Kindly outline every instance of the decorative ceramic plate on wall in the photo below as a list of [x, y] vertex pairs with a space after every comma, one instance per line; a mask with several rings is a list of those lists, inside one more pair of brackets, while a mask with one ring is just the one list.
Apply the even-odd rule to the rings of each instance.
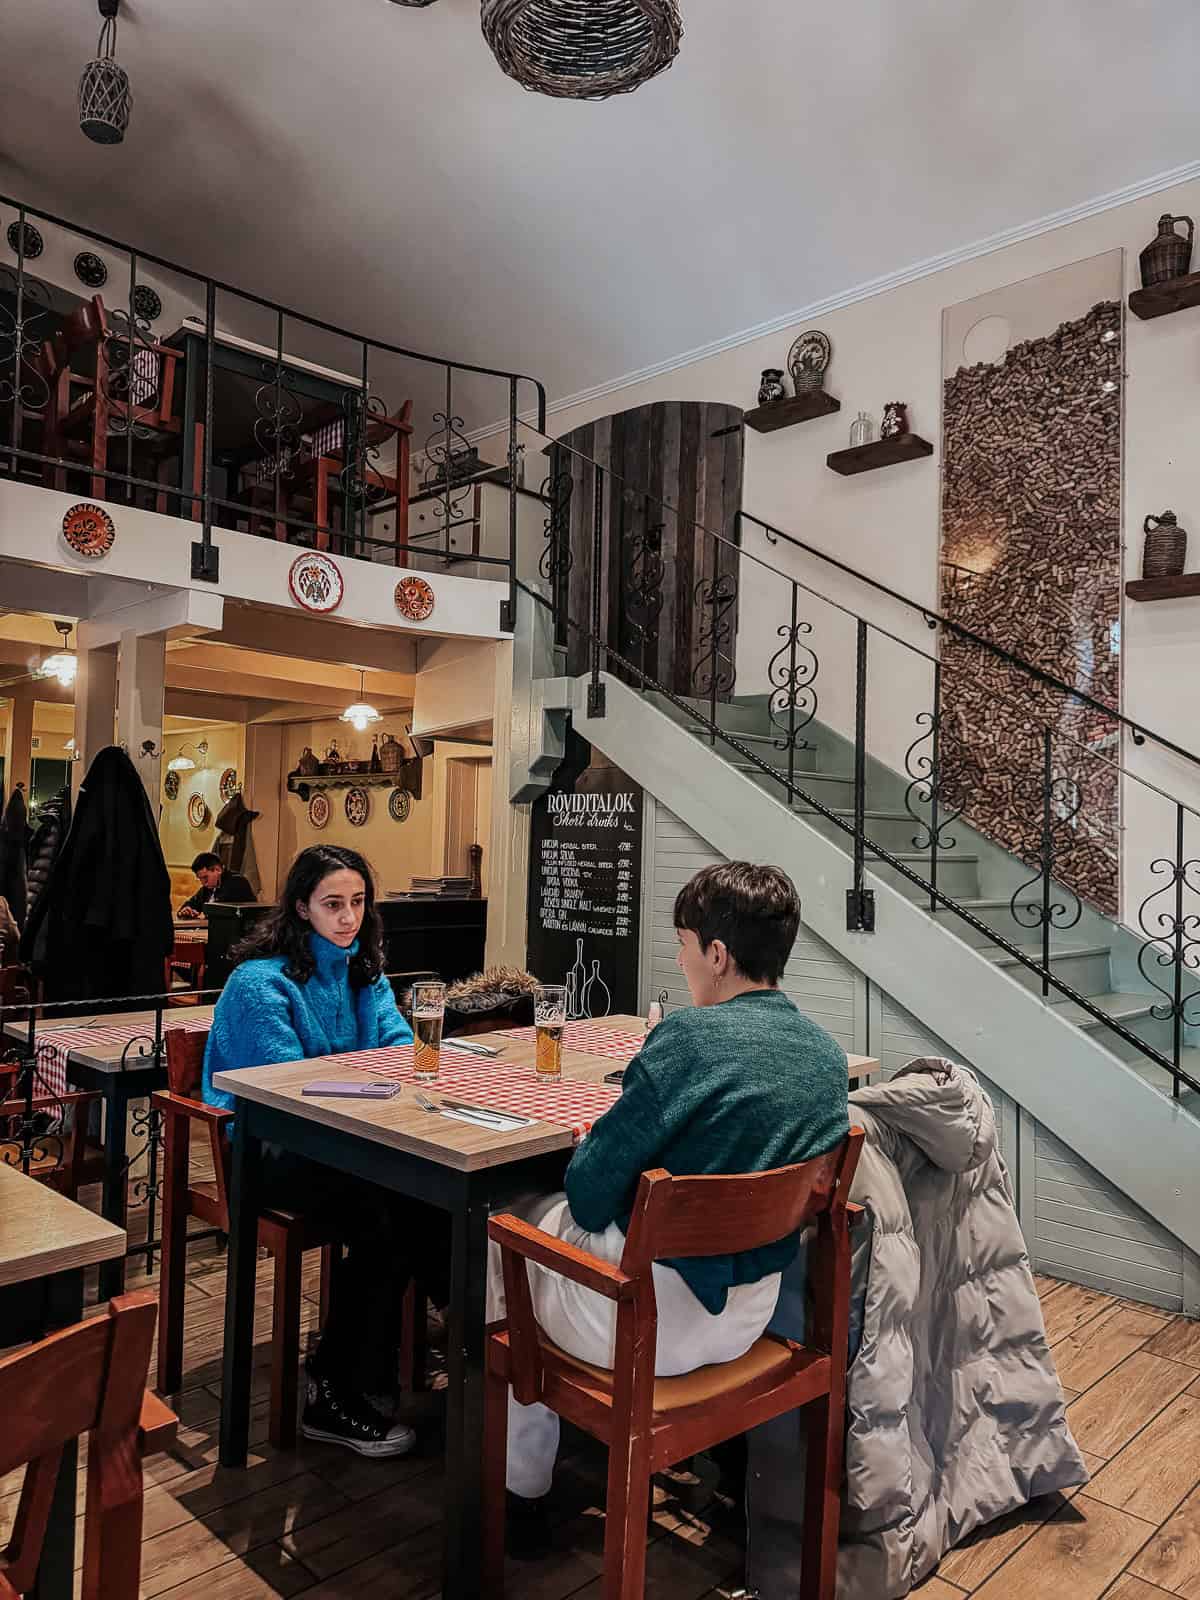
[[77, 254], [74, 259], [74, 271], [78, 280], [90, 288], [98, 289], [104, 286], [108, 277], [108, 269], [103, 260], [96, 253], [84, 251]]
[[318, 829], [324, 828], [330, 819], [331, 808], [328, 796], [323, 790], [312, 793], [308, 803], [308, 818], [311, 826]]
[[[40, 231], [32, 224], [27, 221], [24, 225], [23, 244], [23, 260], [28, 261], [38, 258], [44, 251], [44, 241]], [[8, 226], [6, 236], [9, 247], [15, 255], [22, 255], [21, 246], [22, 238], [20, 221], [13, 221]]]
[[178, 797], [180, 784], [178, 771], [168, 770], [164, 780], [164, 791], [167, 799], [173, 801]]
[[79, 503], [69, 509], [63, 516], [63, 535], [68, 545], [76, 554], [91, 559], [103, 558], [111, 549], [115, 541], [115, 526], [109, 514], [100, 507], [89, 503]]
[[148, 285], [142, 284], [135, 287], [133, 297], [134, 315], [152, 322], [161, 316], [163, 308], [161, 299], [157, 292]]
[[293, 597], [299, 605], [313, 612], [328, 612], [336, 609], [344, 596], [344, 582], [338, 566], [329, 556], [318, 552], [307, 552], [294, 560], [289, 573], [289, 587]]
[[366, 790], [355, 786], [347, 791], [345, 799], [345, 816], [352, 826], [362, 826], [367, 821], [369, 814], [369, 796]]
[[209, 811], [206, 800], [202, 794], [196, 792], [191, 795], [188, 802], [187, 812], [189, 823], [192, 827], [198, 829], [205, 826], [209, 817]]
[[389, 816], [398, 823], [403, 823], [409, 817], [411, 810], [411, 797], [407, 790], [400, 788], [395, 788], [389, 793], [388, 804]]
[[240, 786], [235, 768], [230, 767], [223, 770], [219, 783], [219, 792], [222, 802], [227, 803], [239, 792]]
[[409, 575], [398, 582], [394, 594], [395, 604], [401, 616], [408, 620], [425, 621], [431, 616], [435, 607], [435, 595], [431, 586], [424, 578]]

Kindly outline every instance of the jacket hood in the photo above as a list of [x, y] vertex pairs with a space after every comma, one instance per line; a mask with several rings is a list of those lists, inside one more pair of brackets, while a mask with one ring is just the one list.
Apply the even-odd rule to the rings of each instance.
[[950, 1172], [964, 1172], [987, 1162], [997, 1145], [993, 1106], [971, 1071], [944, 1058], [929, 1057], [912, 1060], [888, 1081], [857, 1090], [850, 1095], [851, 1123], [856, 1106], [870, 1111], [876, 1119], [916, 1145], [933, 1165]]

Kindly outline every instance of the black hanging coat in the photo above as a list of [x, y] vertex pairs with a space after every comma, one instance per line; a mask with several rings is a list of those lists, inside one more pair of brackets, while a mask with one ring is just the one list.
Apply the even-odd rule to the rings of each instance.
[[0, 821], [0, 894], [7, 902], [11, 913], [18, 926], [24, 927], [27, 913], [27, 854], [29, 835], [25, 797], [19, 788], [13, 791]]
[[47, 999], [109, 998], [162, 992], [165, 959], [173, 947], [170, 880], [147, 794], [127, 753], [114, 745], [98, 752], [80, 788], [69, 832], [22, 939], [22, 955], [43, 979]]
[[223, 807], [216, 818], [216, 826], [219, 831], [214, 850], [227, 872], [241, 873], [245, 862], [250, 824], [261, 814], [246, 807], [242, 794], [238, 790]]
[[39, 823], [29, 847], [28, 876], [28, 907], [30, 916], [49, 880], [51, 871], [63, 844], [70, 823], [71, 805], [69, 787], [65, 787], [42, 807], [39, 813]]

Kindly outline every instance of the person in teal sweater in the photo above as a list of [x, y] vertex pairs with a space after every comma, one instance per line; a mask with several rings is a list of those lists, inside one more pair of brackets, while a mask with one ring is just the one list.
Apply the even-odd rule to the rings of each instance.
[[[203, 1096], [207, 1103], [233, 1110], [236, 1098], [213, 1087], [212, 1077], [223, 1071], [412, 1042], [412, 1030], [398, 1008], [384, 969], [381, 927], [369, 864], [353, 849], [321, 845], [303, 850], [292, 864], [280, 901], [234, 951], [235, 967], [216, 1004], [204, 1059]], [[439, 1212], [309, 1160], [267, 1145], [264, 1153], [263, 1206], [331, 1217], [348, 1252], [335, 1266], [327, 1320], [318, 1348], [310, 1358], [302, 1432], [308, 1438], [339, 1444], [371, 1457], [401, 1455], [415, 1444], [414, 1430], [391, 1420], [369, 1396], [388, 1396], [394, 1387], [401, 1301], [410, 1266], [429, 1284], [444, 1267], [444, 1220]]]
[[[778, 868], [735, 861], [703, 870], [681, 890], [674, 909], [678, 957], [694, 1006], [673, 1012], [654, 1028], [624, 1074], [621, 1096], [581, 1143], [566, 1172], [565, 1192], [522, 1205], [522, 1214], [545, 1231], [609, 1262], [619, 1263], [638, 1181], [645, 1170], [661, 1167], [679, 1176], [764, 1171], [808, 1160], [834, 1148], [848, 1133], [846, 1053], [828, 1033], [802, 1014], [778, 986], [799, 929], [801, 904], [790, 880]], [[658, 1318], [657, 1375], [670, 1377], [741, 1356], [765, 1330], [775, 1310], [782, 1271], [796, 1255], [800, 1237], [796, 1234], [745, 1253], [654, 1264]], [[558, 1442], [558, 1417], [541, 1405], [520, 1406], [510, 1400], [508, 1450], [510, 1550], [531, 1555], [541, 1546], [539, 1501], [549, 1490]], [[616, 1307], [563, 1277], [530, 1264], [534, 1314], [552, 1341], [583, 1361], [612, 1366]], [[489, 1261], [489, 1319], [503, 1314], [503, 1287], [496, 1250]]]

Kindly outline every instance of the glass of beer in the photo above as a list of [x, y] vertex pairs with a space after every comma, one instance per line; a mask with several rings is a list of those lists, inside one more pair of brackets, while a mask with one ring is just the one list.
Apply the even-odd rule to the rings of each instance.
[[412, 991], [412, 1022], [414, 1034], [414, 1077], [419, 1082], [432, 1082], [438, 1080], [446, 989], [444, 983], [432, 981], [414, 983]]
[[535, 992], [536, 1070], [541, 1082], [559, 1082], [562, 1076], [562, 1047], [566, 1018], [566, 985], [540, 985]]

